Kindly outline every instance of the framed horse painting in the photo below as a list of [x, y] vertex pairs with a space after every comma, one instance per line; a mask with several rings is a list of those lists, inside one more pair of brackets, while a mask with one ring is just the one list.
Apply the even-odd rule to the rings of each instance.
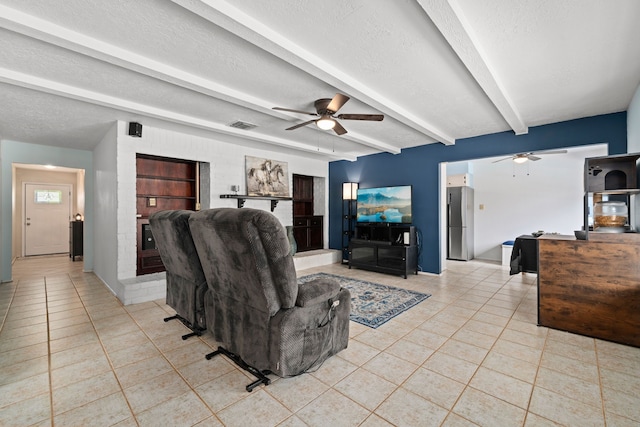
[[245, 156], [246, 170], [247, 195], [252, 196], [266, 196], [289, 197], [288, 163], [276, 160]]

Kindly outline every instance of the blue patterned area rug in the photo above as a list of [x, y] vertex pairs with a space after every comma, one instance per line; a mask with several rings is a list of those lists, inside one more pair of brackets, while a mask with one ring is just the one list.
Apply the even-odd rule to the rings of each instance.
[[431, 296], [431, 295], [418, 292], [370, 282], [326, 273], [318, 273], [297, 278], [298, 283], [302, 284], [315, 279], [326, 277], [337, 279], [343, 287], [347, 288], [351, 294], [351, 309], [350, 320], [375, 329], [386, 322]]

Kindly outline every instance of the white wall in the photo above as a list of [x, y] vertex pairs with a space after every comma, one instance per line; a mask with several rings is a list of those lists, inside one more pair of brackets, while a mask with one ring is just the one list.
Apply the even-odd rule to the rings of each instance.
[[[136, 153], [191, 160], [209, 163], [211, 176], [210, 191], [211, 207], [237, 207], [236, 199], [221, 199], [220, 194], [231, 194], [230, 185], [240, 185], [239, 194], [246, 194], [245, 171], [245, 155], [274, 159], [288, 163], [289, 181], [290, 191], [292, 183], [292, 173], [301, 174], [324, 178], [325, 192], [328, 180], [328, 161], [312, 159], [294, 154], [273, 152], [237, 145], [230, 143], [148, 126], [144, 126], [141, 138], [128, 136], [125, 122], [120, 122], [117, 129], [117, 220], [117, 247], [112, 248], [117, 255], [117, 272], [118, 284], [112, 287], [125, 304], [164, 297], [164, 288], [158, 275], [136, 276]], [[284, 225], [292, 225], [292, 201], [278, 202], [274, 213]], [[247, 200], [245, 207], [270, 210], [270, 202]], [[328, 221], [325, 221], [324, 237], [325, 248], [328, 242]], [[127, 292], [126, 297], [121, 297], [122, 287], [128, 287], [134, 292]], [[325, 198], [323, 212], [328, 212], [328, 202]], [[112, 227], [108, 227], [110, 233]]]
[[[476, 258], [497, 261], [501, 261], [501, 244], [507, 240], [514, 240], [517, 236], [534, 232], [540, 230], [572, 235], [574, 230], [580, 229], [583, 224], [584, 159], [589, 157], [607, 156], [606, 144], [570, 149], [567, 154], [541, 155], [541, 160], [518, 165], [509, 160], [493, 163], [497, 158], [472, 160], [474, 196], [474, 250]], [[484, 205], [484, 209], [480, 210], [480, 205]]]
[[95, 225], [93, 230], [85, 229], [85, 233], [93, 231], [95, 246], [94, 251], [95, 255], [94, 270], [95, 274], [112, 289], [115, 294], [121, 296], [122, 290], [117, 279], [117, 253], [118, 249], [117, 234], [118, 230], [117, 217], [117, 191], [116, 148], [117, 127], [121, 123], [114, 123], [93, 152], [94, 174], [93, 178], [96, 190], [94, 199]]
[[628, 146], [627, 153], [636, 153], [640, 152], [640, 85], [639, 85], [628, 108], [627, 115], [627, 136]]

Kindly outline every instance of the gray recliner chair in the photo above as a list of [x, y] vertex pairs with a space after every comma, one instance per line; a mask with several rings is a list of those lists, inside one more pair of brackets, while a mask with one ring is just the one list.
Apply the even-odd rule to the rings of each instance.
[[224, 345], [206, 358], [221, 352], [231, 357], [238, 364], [258, 377], [257, 381], [247, 386], [248, 391], [261, 383], [269, 384], [268, 378], [259, 375], [271, 372], [282, 377], [297, 375], [317, 367], [326, 359], [347, 347], [349, 334], [350, 292], [333, 279], [321, 279], [298, 285], [293, 260], [284, 227], [274, 215], [266, 211], [244, 208], [221, 208], [195, 212], [189, 219], [191, 231], [209, 288], [205, 296], [205, 312], [208, 329], [215, 339]]
[[188, 221], [193, 212], [185, 210], [168, 210], [152, 213], [149, 218], [151, 229], [161, 258], [166, 270], [166, 303], [176, 311], [176, 315], [165, 318], [165, 322], [177, 318], [193, 332], [182, 336], [183, 340], [195, 335], [200, 335], [206, 328], [206, 322], [204, 304], [204, 295], [207, 290], [207, 284], [191, 234]]

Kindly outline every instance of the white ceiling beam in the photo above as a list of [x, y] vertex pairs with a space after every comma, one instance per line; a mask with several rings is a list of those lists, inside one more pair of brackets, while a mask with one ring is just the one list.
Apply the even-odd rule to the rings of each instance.
[[50, 22], [5, 6], [0, 5], [0, 26], [17, 33], [87, 56], [145, 75], [152, 77], [242, 106], [255, 108], [263, 103], [264, 108], [268, 108], [264, 101], [192, 74], [102, 41], [68, 29]]
[[486, 94], [509, 125], [517, 135], [528, 133], [528, 126], [524, 123], [505, 88], [501, 83], [498, 75], [489, 62], [480, 41], [469, 24], [462, 9], [456, 0], [418, 0], [418, 2], [430, 18]]
[[62, 97], [147, 117], [158, 119], [169, 122], [233, 136], [288, 148], [300, 151], [324, 155], [331, 158], [354, 161], [354, 156], [338, 154], [331, 150], [311, 146], [287, 139], [275, 137], [257, 132], [238, 129], [222, 124], [172, 111], [127, 100], [38, 77], [0, 67], [0, 82]]
[[[2, 5], [0, 5], [0, 26], [11, 31], [100, 60], [104, 62], [213, 97], [246, 108], [281, 119], [294, 120], [299, 120], [299, 115], [273, 110], [271, 103], [265, 100], [217, 83], [185, 71], [116, 46], [57, 25], [50, 22]], [[396, 154], [400, 152], [398, 148], [387, 143], [371, 138], [359, 138], [353, 135], [349, 139], [354, 142], [379, 150]]]
[[455, 139], [410, 111], [367, 86], [358, 79], [344, 72], [333, 65], [300, 46], [291, 40], [224, 0], [171, 0], [175, 3], [253, 44], [340, 90], [344, 91], [389, 116], [439, 142], [449, 145], [455, 143]]

